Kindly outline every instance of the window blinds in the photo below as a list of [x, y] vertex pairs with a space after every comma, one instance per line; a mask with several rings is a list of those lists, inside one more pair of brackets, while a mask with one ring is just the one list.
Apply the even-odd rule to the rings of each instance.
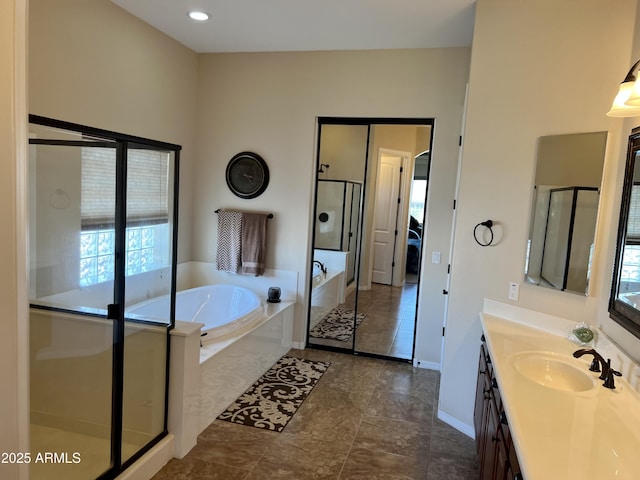
[[[127, 225], [156, 224], [168, 222], [169, 211], [168, 206], [168, 182], [169, 156], [167, 152], [143, 149], [128, 149], [127, 154]], [[82, 147], [81, 211], [82, 229], [110, 228], [114, 225], [116, 165], [116, 148]]]

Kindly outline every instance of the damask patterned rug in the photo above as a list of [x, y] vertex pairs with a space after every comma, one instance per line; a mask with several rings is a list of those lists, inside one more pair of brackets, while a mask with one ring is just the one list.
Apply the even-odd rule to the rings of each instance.
[[284, 356], [218, 417], [219, 420], [280, 432], [282, 431], [331, 364], [329, 363]]
[[[342, 341], [346, 341], [350, 339], [354, 331], [354, 322], [353, 320], [355, 312], [353, 310], [340, 307], [336, 307], [329, 312], [318, 324], [309, 331], [309, 336], [316, 338], [330, 339]], [[356, 315], [356, 327], [363, 321], [366, 316], [363, 312]]]

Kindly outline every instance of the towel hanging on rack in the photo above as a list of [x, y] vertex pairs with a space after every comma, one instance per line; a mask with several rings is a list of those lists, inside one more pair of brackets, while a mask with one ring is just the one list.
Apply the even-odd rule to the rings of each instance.
[[[266, 215], [268, 219], [270, 219], [274, 218], [274, 215], [271, 213], [267, 213], [269, 214], [264, 214]], [[224, 210], [218, 209], [213, 212], [217, 214], [219, 213], [223, 211]]]
[[265, 266], [266, 242], [267, 219], [269, 218], [267, 214], [243, 213], [242, 226], [241, 264], [243, 274], [251, 274], [259, 276], [264, 274]]
[[216, 269], [222, 271], [233, 273], [238, 273], [241, 264], [242, 226], [243, 215], [241, 212], [233, 211], [218, 211], [218, 228], [217, 237], [218, 241], [216, 259]]

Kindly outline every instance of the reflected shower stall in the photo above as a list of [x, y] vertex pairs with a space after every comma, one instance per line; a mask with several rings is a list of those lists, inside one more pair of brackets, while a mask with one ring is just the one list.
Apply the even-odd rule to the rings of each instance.
[[535, 218], [534, 233], [541, 237], [542, 241], [536, 244], [543, 246], [539, 252], [531, 251], [528, 276], [533, 277], [539, 275], [539, 281], [558, 289], [579, 292], [586, 292], [589, 276], [588, 268], [592, 253], [599, 195], [598, 188], [576, 186], [556, 188], [540, 186], [538, 190], [538, 201], [548, 205], [539, 218]]
[[315, 229], [315, 249], [343, 252], [347, 254], [345, 275], [347, 285], [355, 280], [356, 254], [358, 248], [361, 198], [362, 183], [345, 180], [334, 180], [318, 179], [317, 194], [317, 210]]
[[[29, 160], [29, 248], [31, 452], [63, 452], [69, 461], [62, 464], [31, 463], [30, 477], [41, 479], [69, 479], [114, 478], [167, 435], [167, 402], [169, 332], [174, 323], [178, 163], [180, 146], [100, 130], [32, 115], [30, 119]], [[126, 309], [137, 303], [163, 294], [172, 296], [165, 320], [130, 316]]]

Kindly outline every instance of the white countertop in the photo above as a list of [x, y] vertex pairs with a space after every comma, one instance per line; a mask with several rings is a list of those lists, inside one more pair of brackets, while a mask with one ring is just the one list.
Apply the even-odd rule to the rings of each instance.
[[[576, 360], [571, 353], [581, 348], [562, 335], [506, 318], [493, 312], [488, 314], [486, 307], [481, 318], [486, 341], [523, 474], [526, 480], [636, 480], [640, 478], [640, 395], [622, 377], [615, 377], [616, 390], [604, 388], [597, 374], [588, 371], [593, 356], [586, 355]], [[558, 390], [544, 386], [522, 375], [515, 367], [514, 359], [520, 352], [542, 352], [546, 355], [577, 366], [594, 377], [594, 388], [579, 392]], [[622, 370], [613, 359], [612, 368]], [[606, 359], [608, 355], [596, 348]]]

